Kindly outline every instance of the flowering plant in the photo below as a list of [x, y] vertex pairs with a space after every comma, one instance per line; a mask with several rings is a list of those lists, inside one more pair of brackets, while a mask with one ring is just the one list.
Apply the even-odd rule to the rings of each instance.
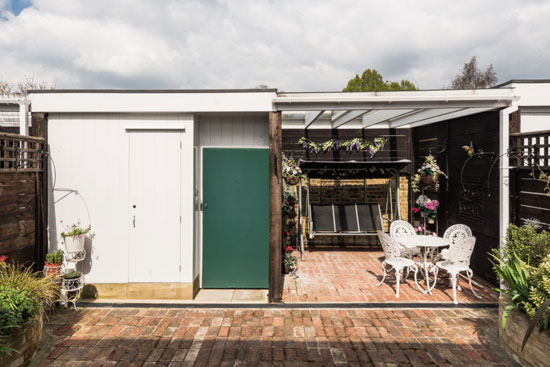
[[358, 151], [368, 151], [371, 159], [375, 154], [384, 149], [387, 139], [383, 137], [377, 137], [371, 142], [364, 139], [356, 138], [348, 140], [342, 141], [335, 139], [331, 139], [322, 143], [317, 143], [305, 137], [303, 137], [297, 142], [302, 145], [304, 149], [309, 150], [309, 152], [317, 154], [321, 152], [338, 151], [342, 149], [347, 152]]
[[426, 227], [424, 226], [419, 226], [415, 228], [414, 228], [416, 233], [421, 232], [422, 232], [426, 230]]
[[411, 184], [413, 192], [420, 192], [420, 183], [423, 177], [432, 176], [434, 185], [435, 191], [439, 191], [439, 186], [440, 188], [438, 177], [439, 175], [443, 176], [447, 178], [447, 176], [440, 168], [436, 161], [435, 157], [430, 154], [426, 157], [424, 162], [417, 172], [413, 177]]
[[425, 212], [426, 217], [435, 219], [437, 215], [437, 210], [440, 204], [438, 200], [431, 200], [425, 196], [423, 198], [422, 196], [416, 201], [417, 207], [412, 208], [413, 213], [416, 214], [420, 212]]
[[285, 156], [283, 156], [283, 163], [282, 174], [283, 178], [288, 179], [297, 178], [301, 178], [302, 176], [302, 172], [300, 168], [298, 166], [293, 158], [288, 158]]
[[86, 227], [82, 227], [81, 224], [80, 220], [75, 224], [70, 225], [68, 226], [64, 224], [62, 220], [59, 222], [65, 227], [65, 231], [61, 232], [61, 236], [64, 238], [69, 237], [79, 237], [86, 234], [91, 230], [91, 226]]
[[291, 246], [286, 246], [285, 248], [285, 252], [283, 258], [283, 263], [284, 267], [288, 270], [288, 273], [292, 275], [295, 279], [298, 278], [297, 271], [297, 259], [296, 257], [292, 255], [293, 251], [293, 247]]
[[8, 258], [8, 257], [7, 255], [3, 255], [1, 256], [0, 257], [0, 263], [4, 263]]

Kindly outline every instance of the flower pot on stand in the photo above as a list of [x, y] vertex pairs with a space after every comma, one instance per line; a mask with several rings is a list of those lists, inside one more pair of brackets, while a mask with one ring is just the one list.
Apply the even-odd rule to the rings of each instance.
[[78, 235], [76, 236], [67, 236], [64, 238], [65, 246], [67, 252], [82, 252], [84, 249], [85, 239], [85, 235]]
[[46, 262], [44, 266], [44, 272], [46, 276], [57, 277], [61, 275], [61, 271], [62, 265], [64, 263], [55, 263], [51, 264]]

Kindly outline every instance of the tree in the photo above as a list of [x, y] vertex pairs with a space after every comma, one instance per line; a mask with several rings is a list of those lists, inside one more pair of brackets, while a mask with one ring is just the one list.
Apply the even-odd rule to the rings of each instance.
[[347, 85], [343, 90], [345, 92], [354, 92], [377, 91], [394, 91], [413, 90], [417, 90], [416, 86], [411, 82], [407, 80], [401, 80], [401, 82], [395, 82], [385, 81], [381, 74], [375, 69], [366, 69], [361, 76], [357, 75], [349, 81]]
[[465, 63], [461, 74], [457, 74], [451, 85], [451, 89], [470, 89], [489, 88], [494, 86], [498, 80], [497, 76], [492, 64], [484, 71], [483, 71], [478, 68], [476, 56], [472, 56], [471, 60], [467, 63]]
[[26, 76], [24, 80], [17, 82], [0, 81], [0, 95], [5, 94], [14, 94], [23, 95], [28, 94], [28, 90], [40, 90], [55, 89], [55, 86], [51, 83], [47, 81], [43, 81], [39, 82], [35, 81], [34, 76]]

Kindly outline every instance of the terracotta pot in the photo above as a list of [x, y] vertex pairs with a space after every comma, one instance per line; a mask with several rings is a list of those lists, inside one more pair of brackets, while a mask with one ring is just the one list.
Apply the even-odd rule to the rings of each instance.
[[299, 182], [300, 178], [296, 176], [291, 176], [289, 177], [285, 177], [285, 180], [288, 185], [297, 185]]
[[438, 181], [438, 175], [436, 174], [432, 175], [428, 175], [422, 176], [422, 181], [424, 185], [431, 185]]
[[47, 263], [46, 262], [44, 267], [46, 276], [49, 276], [56, 277], [61, 275], [61, 269], [62, 263], [53, 264]]

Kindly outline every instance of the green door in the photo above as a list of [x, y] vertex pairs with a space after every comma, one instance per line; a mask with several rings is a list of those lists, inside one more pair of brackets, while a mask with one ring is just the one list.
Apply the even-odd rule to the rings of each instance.
[[203, 255], [202, 284], [203, 288], [268, 288], [268, 244], [269, 222], [269, 149], [203, 148]]

